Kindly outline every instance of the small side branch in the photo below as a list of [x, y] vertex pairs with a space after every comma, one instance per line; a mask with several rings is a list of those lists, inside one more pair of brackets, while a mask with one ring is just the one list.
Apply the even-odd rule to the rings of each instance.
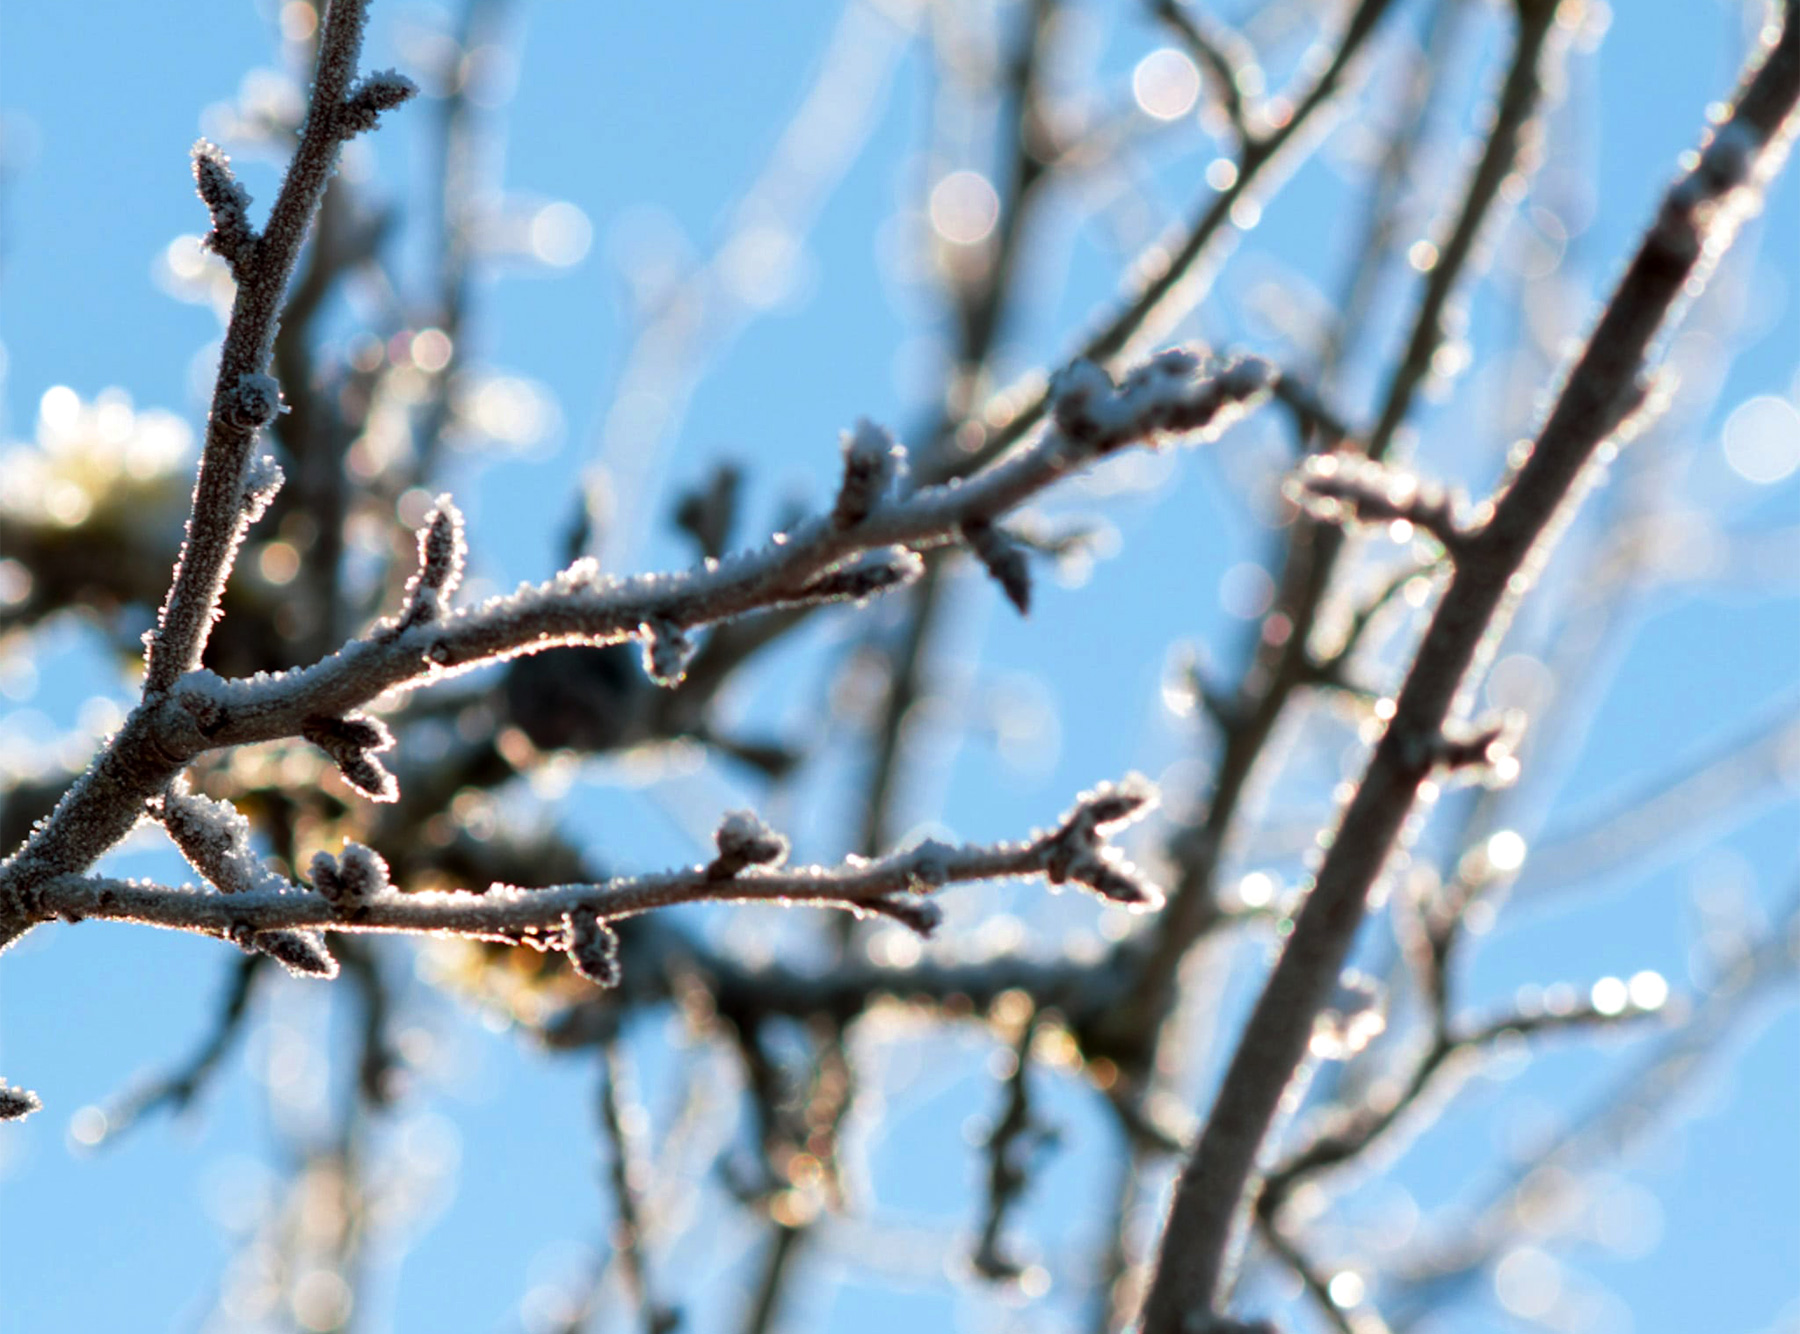
[[566, 952], [584, 975], [604, 986], [617, 980], [609, 922], [675, 904], [719, 901], [817, 905], [885, 916], [927, 935], [941, 916], [927, 895], [951, 883], [1030, 876], [1077, 884], [1109, 900], [1139, 909], [1155, 904], [1159, 892], [1107, 842], [1109, 834], [1144, 814], [1155, 801], [1151, 785], [1136, 776], [1082, 795], [1055, 830], [1023, 843], [953, 846], [933, 841], [877, 860], [852, 859], [836, 866], [781, 867], [786, 845], [765, 829], [745, 830], [742, 815], [728, 818], [719, 835], [720, 857], [711, 864], [649, 876], [531, 889], [496, 884], [484, 892], [448, 891], [401, 893], [388, 884], [378, 857], [354, 845], [336, 860], [313, 861], [314, 891], [265, 883], [234, 893], [97, 877], [64, 877], [33, 891], [40, 912], [73, 921], [89, 918], [125, 921], [233, 940], [269, 953], [296, 971], [311, 972], [287, 942], [306, 939], [327, 959], [320, 933], [379, 932], [457, 936]]
[[266, 956], [251, 953], [237, 961], [210, 1033], [191, 1057], [178, 1067], [144, 1087], [122, 1097], [105, 1110], [100, 1137], [93, 1139], [90, 1148], [115, 1140], [147, 1116], [166, 1108], [176, 1114], [188, 1108], [210, 1081], [245, 1024], [256, 977], [266, 965]]
[[1454, 563], [1465, 547], [1470, 531], [1465, 500], [1437, 485], [1355, 454], [1314, 455], [1289, 482], [1288, 495], [1316, 518], [1326, 522], [1382, 526], [1397, 540], [1408, 540], [1416, 529], [1433, 537]]
[[1045, 1125], [1033, 1112], [1030, 1099], [1029, 1070], [1032, 1043], [1038, 1028], [1038, 1014], [1034, 1009], [1023, 1023], [1011, 1053], [1014, 1064], [1005, 1084], [1005, 1108], [986, 1141], [988, 1190], [984, 1220], [972, 1263], [977, 1273], [992, 1281], [1010, 1282], [1022, 1275], [1024, 1266], [1014, 1257], [1004, 1240], [1007, 1219], [1029, 1188], [1032, 1162], [1059, 1139], [1056, 1129]]
[[202, 138], [192, 149], [193, 168], [197, 190], [211, 217], [212, 227], [202, 244], [225, 260], [234, 279], [242, 283], [249, 276], [259, 238], [247, 214], [252, 198], [235, 177], [228, 155], [216, 145]]
[[630, 1075], [619, 1040], [606, 1043], [601, 1053], [600, 1121], [608, 1146], [608, 1180], [614, 1207], [613, 1244], [645, 1334], [667, 1334], [681, 1325], [680, 1312], [656, 1299], [650, 1281], [643, 1214], [645, 1183], [649, 1168], [640, 1142], [642, 1137], [635, 1123], [643, 1116], [643, 1108], [632, 1099]]

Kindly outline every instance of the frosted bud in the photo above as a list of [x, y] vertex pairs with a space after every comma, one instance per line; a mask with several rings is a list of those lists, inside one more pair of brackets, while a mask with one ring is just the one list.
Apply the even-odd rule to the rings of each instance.
[[320, 933], [308, 930], [272, 930], [256, 932], [250, 935], [247, 949], [265, 954], [283, 965], [291, 975], [298, 977], [315, 977], [328, 980], [337, 977], [340, 965], [331, 953]]
[[727, 813], [715, 834], [718, 855], [706, 870], [710, 879], [730, 879], [749, 866], [778, 866], [786, 860], [790, 849], [787, 839], [771, 828], [753, 812], [742, 810]]
[[268, 425], [281, 412], [280, 387], [275, 378], [264, 373], [243, 374], [226, 394], [220, 406], [225, 423], [238, 430], [254, 430]]
[[341, 108], [338, 121], [341, 133], [347, 138], [374, 128], [381, 113], [399, 106], [418, 93], [418, 88], [411, 80], [393, 70], [381, 70], [367, 75], [352, 88]]
[[9, 1085], [0, 1079], [0, 1121], [15, 1120], [20, 1119], [41, 1109], [42, 1104], [37, 1095], [27, 1090]]
[[640, 631], [644, 638], [644, 669], [651, 680], [659, 686], [674, 687], [682, 681], [694, 651], [693, 644], [683, 629], [672, 621], [661, 618], [641, 624]]
[[569, 960], [576, 972], [599, 987], [609, 989], [618, 985], [621, 977], [617, 933], [592, 913], [575, 913], [566, 918]]
[[922, 937], [930, 937], [943, 921], [943, 911], [935, 901], [910, 895], [896, 894], [869, 900], [861, 906], [865, 911], [897, 921]]
[[884, 428], [861, 418], [853, 430], [842, 433], [844, 476], [832, 516], [833, 523], [840, 528], [851, 528], [860, 523], [881, 504], [904, 463], [905, 451]]
[[972, 519], [961, 524], [961, 531], [970, 548], [1021, 615], [1028, 614], [1031, 596], [1031, 576], [1024, 549], [1002, 529], [985, 519]]

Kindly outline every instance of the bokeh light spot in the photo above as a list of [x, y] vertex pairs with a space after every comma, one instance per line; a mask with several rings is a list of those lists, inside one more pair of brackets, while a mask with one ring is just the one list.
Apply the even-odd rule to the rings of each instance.
[[1144, 57], [1135, 67], [1132, 78], [1133, 95], [1140, 109], [1153, 118], [1165, 121], [1175, 120], [1188, 113], [1197, 102], [1200, 90], [1200, 75], [1192, 60], [1185, 54], [1173, 48], [1163, 47]]
[[999, 199], [991, 183], [980, 173], [964, 170], [952, 173], [941, 180], [932, 191], [929, 203], [929, 215], [933, 229], [946, 241], [954, 245], [972, 245], [980, 243], [992, 233], [999, 217]]
[[1773, 395], [1761, 395], [1745, 401], [1731, 413], [1723, 428], [1722, 443], [1727, 464], [1740, 476], [1756, 485], [1771, 485], [1785, 480], [1800, 467], [1800, 410], [1784, 399]]

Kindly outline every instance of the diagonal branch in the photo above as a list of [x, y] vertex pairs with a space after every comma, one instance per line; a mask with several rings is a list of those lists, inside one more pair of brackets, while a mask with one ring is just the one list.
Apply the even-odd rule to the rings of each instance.
[[1433, 770], [1419, 762], [1420, 745], [1441, 736], [1483, 642], [1492, 642], [1515, 604], [1526, 568], [1603, 446], [1624, 428], [1644, 397], [1642, 378], [1654, 343], [1683, 295], [1697, 289], [1784, 155], [1800, 80], [1800, 0], [1786, 0], [1781, 29], [1769, 32], [1731, 113], [1713, 132], [1687, 172], [1673, 185], [1527, 457], [1502, 492], [1490, 521], [1475, 533], [1425, 636], [1393, 717], [1338, 828], [1317, 880], [1241, 1037], [1202, 1136], [1178, 1183], [1145, 1313], [1144, 1334], [1178, 1334], [1201, 1313], [1217, 1311], [1229, 1289], [1242, 1222], [1255, 1197], [1254, 1167], [1286, 1092], [1302, 1068], [1312, 1027], [1362, 921], [1367, 898]]

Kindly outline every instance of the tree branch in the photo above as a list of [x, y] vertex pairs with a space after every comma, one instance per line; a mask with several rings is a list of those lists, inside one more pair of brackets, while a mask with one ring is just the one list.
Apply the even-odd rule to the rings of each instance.
[[1084, 886], [1105, 899], [1137, 909], [1155, 904], [1158, 892], [1107, 841], [1108, 833], [1141, 817], [1155, 802], [1152, 788], [1135, 776], [1116, 786], [1107, 784], [1081, 796], [1056, 830], [1023, 843], [952, 846], [932, 841], [877, 860], [854, 859], [840, 865], [780, 868], [787, 846], [764, 829], [747, 835], [742, 816], [728, 817], [717, 835], [721, 855], [711, 864], [654, 875], [532, 889], [496, 884], [485, 892], [449, 891], [401, 893], [387, 883], [385, 865], [355, 844], [335, 863], [323, 854], [314, 861], [315, 891], [258, 886], [231, 893], [99, 877], [65, 876], [32, 889], [33, 913], [41, 917], [127, 921], [226, 939], [272, 954], [292, 969], [306, 971], [287, 944], [297, 937], [317, 942], [316, 932], [389, 932], [460, 937], [565, 951], [582, 974], [605, 986], [617, 981], [610, 922], [662, 907], [695, 902], [767, 902], [829, 906], [887, 916], [925, 935], [934, 929], [940, 915], [927, 894], [949, 883], [1028, 876]]
[[[1209, 194], [1197, 219], [1177, 243], [1159, 243], [1132, 268], [1140, 291], [1083, 345], [1076, 359], [1110, 365], [1146, 340], [1152, 340], [1199, 299], [1205, 284], [1198, 279], [1202, 261], [1231, 223], [1234, 207], [1264, 184], [1312, 119], [1336, 98], [1358, 57], [1390, 7], [1393, 0], [1359, 0], [1324, 67], [1281, 126], [1243, 146], [1232, 183]], [[999, 391], [972, 420], [995, 424], [978, 450], [960, 459], [945, 459], [929, 480], [967, 469], [999, 455], [1023, 438], [1053, 408], [1052, 391], [1021, 384]]]
[[[874, 510], [848, 528], [831, 515], [810, 520], [754, 551], [683, 573], [607, 579], [590, 560], [576, 563], [551, 581], [455, 614], [402, 627], [390, 621], [311, 668], [229, 682], [204, 671], [190, 672], [169, 689], [148, 695], [22, 850], [0, 867], [0, 948], [46, 916], [33, 902], [34, 887], [87, 869], [131, 828], [143, 807], [192, 759], [208, 750], [299, 735], [327, 748], [352, 781], [378, 799], [392, 799], [391, 782], [372, 759], [386, 733], [356, 711], [390, 690], [415, 688], [480, 665], [567, 644], [604, 645], [635, 637], [650, 641], [652, 667], [680, 632], [760, 610], [863, 598], [914, 575], [919, 565], [914, 551], [959, 541], [966, 523], [998, 517], [1071, 472], [1134, 443], [1174, 436], [1191, 440], [1214, 438], [1263, 396], [1269, 373], [1260, 361], [1213, 363], [1178, 348], [1159, 355], [1116, 385], [1098, 368], [1081, 363], [1058, 383], [1059, 423], [1030, 445], [957, 484], [928, 488]], [[429, 531], [420, 546], [429, 565], [434, 541]]]
[[298, 145], [262, 235], [252, 238], [244, 211], [249, 198], [231, 178], [223, 155], [204, 143], [195, 153], [198, 186], [214, 217], [214, 235], [240, 283], [225, 337], [187, 536], [171, 587], [148, 645], [145, 690], [152, 697], [169, 689], [181, 675], [199, 665], [223, 589], [253, 510], [244, 492], [257, 430], [274, 419], [278, 389], [267, 373], [286, 287], [343, 142], [373, 124], [377, 111], [399, 105], [416, 91], [408, 81], [391, 73], [374, 76], [351, 90], [362, 43], [368, 0], [331, 0], [323, 19], [311, 97]]
[[1144, 1334], [1176, 1334], [1219, 1306], [1227, 1293], [1244, 1214], [1255, 1198], [1254, 1165], [1289, 1086], [1301, 1069], [1314, 1022], [1364, 916], [1365, 901], [1432, 771], [1419, 762], [1420, 747], [1440, 736], [1483, 642], [1493, 642], [1517, 598], [1520, 575], [1604, 444], [1620, 430], [1643, 399], [1642, 375], [1654, 341], [1680, 299], [1702, 281], [1762, 184], [1779, 165], [1800, 85], [1800, 0], [1787, 0], [1779, 33], [1769, 33], [1730, 116], [1712, 132], [1693, 165], [1673, 187], [1574, 368], [1529, 455], [1503, 490], [1490, 521], [1475, 534], [1434, 617], [1399, 699], [1278, 962], [1242, 1035], [1199, 1143], [1178, 1183], [1145, 1313]]

